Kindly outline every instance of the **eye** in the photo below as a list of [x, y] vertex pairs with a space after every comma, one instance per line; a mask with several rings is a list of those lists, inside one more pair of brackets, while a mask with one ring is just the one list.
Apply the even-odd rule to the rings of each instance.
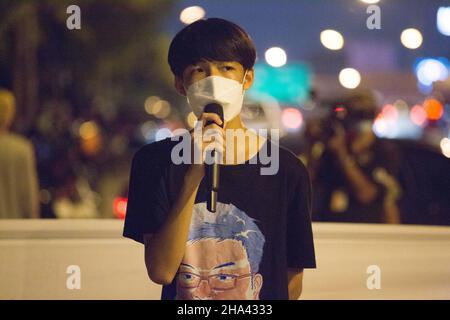
[[231, 275], [223, 274], [219, 274], [218, 276], [217, 274], [217, 279], [222, 282], [225, 282], [233, 280], [235, 278]]
[[193, 275], [188, 273], [183, 273], [185, 274], [181, 274], [181, 280], [186, 281], [191, 281], [195, 278], [194, 277]]
[[193, 68], [192, 66], [191, 73], [196, 73], [203, 72], [203, 69], [202, 68], [198, 66], [194, 66]]
[[231, 71], [235, 69], [233, 66], [225, 66], [222, 68], [226, 71]]

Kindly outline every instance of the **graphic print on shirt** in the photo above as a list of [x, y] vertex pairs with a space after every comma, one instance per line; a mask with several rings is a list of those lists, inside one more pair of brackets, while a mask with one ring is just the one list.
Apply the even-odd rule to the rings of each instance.
[[186, 251], [177, 275], [177, 294], [176, 299], [187, 300], [207, 299], [212, 300], [259, 300], [259, 294], [263, 284], [263, 277], [259, 272], [259, 266], [262, 259], [265, 240], [264, 236], [252, 218], [232, 204], [217, 203], [217, 209], [215, 213], [209, 212], [206, 207], [206, 202], [201, 202], [194, 205]]

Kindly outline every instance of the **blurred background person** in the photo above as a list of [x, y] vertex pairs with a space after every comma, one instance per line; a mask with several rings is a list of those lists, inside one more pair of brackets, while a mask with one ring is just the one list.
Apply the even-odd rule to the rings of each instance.
[[370, 92], [358, 92], [348, 96], [341, 102], [332, 105], [330, 115], [324, 119], [311, 121], [308, 126], [306, 136], [308, 141], [307, 156], [307, 164], [312, 176], [314, 193], [314, 211], [316, 221], [375, 223], [400, 223], [400, 212], [398, 204], [401, 194], [401, 188], [397, 180], [400, 156], [395, 147], [388, 141], [376, 137], [372, 130], [372, 124], [377, 112], [376, 102]]
[[9, 131], [15, 115], [15, 100], [12, 93], [4, 89], [0, 89], [0, 192], [0, 218], [8, 218], [12, 219], [27, 218], [39, 218], [38, 182], [36, 168], [34, 149], [31, 143], [25, 138]]

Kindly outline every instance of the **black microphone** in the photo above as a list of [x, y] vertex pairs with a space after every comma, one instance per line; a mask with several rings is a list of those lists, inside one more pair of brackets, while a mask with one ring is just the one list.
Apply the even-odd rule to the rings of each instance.
[[[207, 184], [207, 209], [211, 212], [216, 212], [217, 201], [219, 188], [219, 180], [220, 176], [219, 167], [219, 155], [214, 149], [212, 152], [212, 156], [214, 160], [213, 164], [205, 164], [205, 172]], [[218, 115], [222, 121], [222, 127], [223, 129], [224, 119], [223, 108], [220, 104], [214, 103], [209, 103], [204, 107], [204, 112], [209, 113], [214, 113]], [[206, 126], [216, 122], [210, 120], [204, 125]]]

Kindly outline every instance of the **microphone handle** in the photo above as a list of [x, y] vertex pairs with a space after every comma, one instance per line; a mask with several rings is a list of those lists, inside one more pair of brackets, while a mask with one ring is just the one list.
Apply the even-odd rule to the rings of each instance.
[[[207, 209], [211, 212], [216, 212], [216, 211], [220, 181], [220, 174], [219, 165], [218, 165], [220, 161], [219, 156], [220, 154], [214, 150], [212, 152], [212, 157], [214, 160], [213, 164], [204, 166], [206, 170], [207, 186]], [[210, 122], [206, 124], [208, 125], [214, 122]]]
[[218, 194], [220, 182], [219, 158], [219, 153], [218, 153], [213, 149], [212, 154], [214, 159], [214, 163], [210, 165], [206, 165], [206, 172], [207, 176], [208, 190], [209, 194], [207, 196], [207, 209], [211, 212], [216, 212]]

